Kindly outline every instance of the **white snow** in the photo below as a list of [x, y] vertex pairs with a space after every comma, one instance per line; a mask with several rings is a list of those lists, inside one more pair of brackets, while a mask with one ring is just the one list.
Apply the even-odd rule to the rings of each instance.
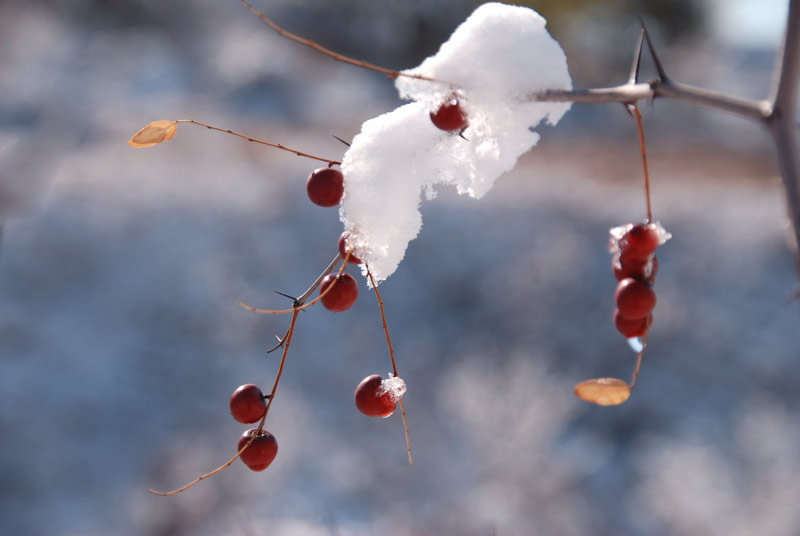
[[[409, 242], [417, 236], [421, 227], [420, 194], [424, 191], [429, 199], [435, 196], [435, 184], [454, 185], [458, 193], [479, 199], [490, 190], [498, 177], [514, 167], [518, 158], [536, 144], [540, 136], [532, 129], [545, 120], [554, 126], [569, 108], [569, 103], [526, 102], [525, 95], [547, 89], [570, 89], [571, 83], [565, 56], [560, 46], [546, 31], [544, 18], [531, 9], [489, 2], [479, 7], [452, 35], [436, 54], [408, 72], [435, 78], [435, 82], [400, 76], [395, 82], [401, 97], [413, 101], [391, 112], [365, 122], [343, 159], [342, 168], [345, 179], [345, 191], [339, 215], [350, 236], [349, 245], [368, 266], [376, 281], [383, 281], [394, 272], [403, 258]], [[441, 131], [432, 124], [428, 113], [455, 93], [469, 119], [469, 125], [462, 135]]]
[[404, 380], [390, 373], [388, 377], [383, 379], [376, 393], [380, 396], [388, 392], [392, 400], [392, 401], [396, 403], [400, 401], [407, 389]]

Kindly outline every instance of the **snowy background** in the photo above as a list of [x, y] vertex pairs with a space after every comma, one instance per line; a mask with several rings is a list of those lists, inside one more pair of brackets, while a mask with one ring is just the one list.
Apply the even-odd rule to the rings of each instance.
[[[270, 388], [279, 355], [264, 353], [289, 319], [259, 316], [236, 307], [238, 298], [257, 306], [287, 306], [272, 290], [299, 294], [332, 258], [341, 228], [336, 211], [311, 206], [302, 187], [314, 163], [185, 124], [167, 145], [137, 152], [124, 143], [151, 119], [194, 118], [336, 159], [345, 148], [330, 135], [351, 139], [364, 120], [398, 106], [393, 87], [379, 75], [331, 61], [274, 35], [235, 1], [0, 1], [0, 217], [5, 223], [0, 252], [0, 533], [24, 535], [420, 535], [796, 534], [800, 525], [800, 371], [797, 339], [800, 311], [791, 299], [797, 279], [787, 241], [782, 195], [764, 132], [743, 120], [670, 102], [644, 107], [656, 215], [675, 236], [659, 253], [658, 304], [641, 377], [629, 401], [616, 408], [598, 408], [576, 399], [571, 386], [585, 378], [610, 375], [628, 378], [634, 357], [611, 323], [615, 282], [606, 248], [608, 228], [645, 216], [634, 125], [618, 105], [575, 106], [481, 202], [459, 197], [446, 188], [423, 206], [424, 226], [397, 272], [381, 286], [400, 371], [410, 387], [405, 399], [416, 467], [408, 469], [399, 415], [382, 421], [361, 416], [352, 403], [353, 388], [365, 376], [390, 370], [376, 303], [365, 287], [353, 309], [336, 315], [315, 307], [300, 316], [284, 376], [267, 424], [281, 446], [273, 466], [255, 474], [239, 463], [182, 495], [162, 499], [145, 491], [178, 487], [230, 457], [243, 427], [228, 416], [228, 397], [239, 384], [251, 382]], [[380, 9], [375, 2], [309, 2], [262, 3], [281, 24], [343, 52], [398, 68], [419, 64], [475, 6], [466, 2], [409, 2]], [[720, 30], [719, 2], [707, 3], [713, 33], [669, 42], [662, 54], [675, 79], [757, 98], [766, 94], [784, 5], [754, 2], [767, 17], [734, 17]], [[575, 86], [624, 81], [636, 28], [582, 14], [552, 31], [567, 53]], [[625, 50], [603, 51], [602, 42]]]

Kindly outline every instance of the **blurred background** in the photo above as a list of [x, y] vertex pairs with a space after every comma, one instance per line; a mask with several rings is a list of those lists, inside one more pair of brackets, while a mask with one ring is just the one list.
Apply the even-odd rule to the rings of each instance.
[[[135, 151], [125, 141], [152, 120], [191, 118], [338, 160], [345, 148], [363, 121], [401, 104], [383, 76], [337, 62], [274, 34], [236, 0], [1, 0], [0, 5], [0, 512], [0, 533], [20, 535], [532, 535], [794, 535], [800, 531], [800, 353], [796, 339], [800, 318], [782, 192], [765, 132], [742, 119], [666, 100], [643, 106], [656, 216], [675, 237], [659, 251], [658, 304], [640, 379], [628, 402], [616, 408], [595, 407], [574, 397], [573, 385], [592, 376], [629, 377], [635, 356], [612, 325], [614, 281], [606, 248], [609, 228], [646, 217], [634, 123], [619, 105], [575, 105], [557, 128], [542, 128], [542, 140], [481, 202], [459, 197], [447, 189], [423, 207], [425, 226], [396, 273], [380, 286], [400, 372], [409, 386], [406, 402], [415, 467], [409, 470], [399, 414], [382, 421], [361, 416], [352, 403], [353, 390], [362, 377], [391, 370], [377, 307], [365, 284], [353, 309], [336, 315], [316, 306], [301, 315], [267, 428], [279, 439], [279, 456], [264, 473], [251, 473], [240, 462], [178, 497], [155, 497], [146, 488], [174, 489], [229, 459], [244, 428], [229, 417], [228, 396], [243, 382], [270, 389], [280, 355], [265, 353], [290, 319], [252, 314], [235, 306], [236, 300], [263, 307], [289, 306], [274, 290], [299, 295], [331, 259], [341, 228], [336, 210], [311, 206], [302, 187], [315, 163], [185, 124], [167, 145]], [[752, 98], [766, 97], [787, 7], [784, 1], [527, 1], [549, 19], [549, 30], [566, 51], [575, 87], [610, 86], [626, 80], [641, 14], [649, 25], [669, 73], [677, 80]], [[394, 68], [412, 67], [434, 51], [479, 2], [265, 0], [255, 3], [284, 27], [343, 53]]]

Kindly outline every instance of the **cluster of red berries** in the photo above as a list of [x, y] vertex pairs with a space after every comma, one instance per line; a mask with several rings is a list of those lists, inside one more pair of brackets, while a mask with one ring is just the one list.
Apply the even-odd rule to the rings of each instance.
[[671, 236], [659, 224], [647, 221], [643, 223], [630, 224], [612, 229], [610, 247], [613, 256], [612, 261], [613, 273], [619, 282], [615, 294], [616, 308], [614, 312], [614, 322], [617, 329], [623, 336], [630, 339], [644, 336], [652, 323], [652, 311], [656, 303], [656, 295], [652, 287], [659, 266], [654, 251]]
[[[278, 445], [274, 436], [265, 429], [251, 428], [244, 432], [238, 440], [237, 451], [241, 451], [249, 441], [253, 440], [239, 457], [248, 468], [254, 471], [261, 471], [267, 468], [277, 455]], [[237, 388], [230, 397], [229, 403], [231, 414], [236, 421], [246, 424], [252, 424], [263, 418], [266, 412], [266, 397], [255, 384], [246, 384]]]

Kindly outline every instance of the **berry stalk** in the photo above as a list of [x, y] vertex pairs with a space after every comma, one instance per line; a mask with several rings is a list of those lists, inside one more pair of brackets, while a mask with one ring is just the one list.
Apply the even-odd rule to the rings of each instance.
[[635, 104], [629, 105], [629, 109], [634, 117], [637, 129], [637, 133], [642, 159], [644, 182], [644, 186], [646, 201], [647, 221], [649, 222], [653, 220], [650, 190], [650, 184], [644, 135], [641, 115], [638, 107], [638, 103], [633, 103]]
[[181, 119], [173, 122], [176, 123], [186, 123], [204, 127], [208, 129], [229, 134], [246, 140], [255, 143], [282, 150], [292, 153], [299, 156], [328, 163], [330, 165], [338, 165], [342, 163], [338, 161], [309, 154], [283, 145], [265, 141], [242, 134], [229, 129], [220, 128], [191, 119]]
[[[393, 371], [393, 376], [398, 378], [398, 373], [394, 356], [393, 348], [390, 339], [384, 310], [383, 303], [372, 275], [367, 265], [367, 276], [370, 281], [378, 303], [384, 331]], [[405, 410], [401, 398], [398, 402], [400, 406], [404, 429], [410, 468], [413, 467], [413, 461], [411, 451], [408, 426]]]

